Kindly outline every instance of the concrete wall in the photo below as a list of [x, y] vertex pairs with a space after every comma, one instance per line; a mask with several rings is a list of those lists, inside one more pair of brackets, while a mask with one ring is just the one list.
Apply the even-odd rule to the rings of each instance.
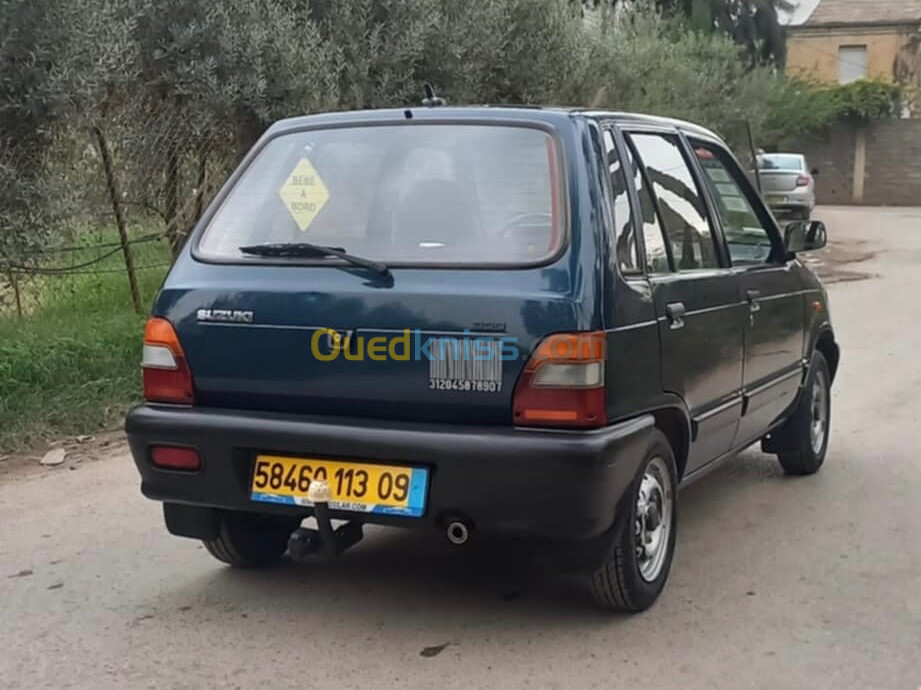
[[872, 122], [864, 125], [839, 124], [824, 135], [786, 143], [783, 148], [805, 153], [811, 165], [819, 169], [820, 173], [816, 180], [818, 202], [824, 204], [902, 205], [909, 206], [921, 205], [921, 119], [892, 119]]
[[791, 29], [788, 39], [787, 71], [792, 74], [799, 73], [809, 74], [823, 81], [837, 83], [839, 76], [838, 49], [842, 46], [867, 45], [867, 77], [893, 80], [894, 64], [899, 50], [909, 42], [911, 31], [905, 28], [884, 26], [861, 29], [847, 28], [814, 28], [804, 27]]
[[873, 204], [918, 206], [921, 202], [921, 120], [913, 119], [878, 123], [868, 129], [866, 147], [867, 152], [863, 203]]

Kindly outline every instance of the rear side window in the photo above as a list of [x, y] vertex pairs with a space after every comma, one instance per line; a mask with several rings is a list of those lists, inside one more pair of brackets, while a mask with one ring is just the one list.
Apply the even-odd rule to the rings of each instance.
[[676, 269], [682, 271], [719, 267], [714, 239], [700, 191], [682, 151], [677, 136], [652, 134], [633, 134], [631, 139], [644, 166], [661, 216]]
[[371, 126], [305, 131], [278, 136], [265, 146], [222, 204], [202, 236], [197, 252], [202, 258], [260, 260], [240, 253], [240, 247], [259, 244], [308, 242], [336, 248], [379, 261], [405, 264], [480, 263], [525, 264], [545, 260], [559, 249], [563, 237], [562, 196], [559, 154], [553, 138], [542, 130], [517, 126], [411, 125]]
[[639, 200], [641, 217], [643, 222], [643, 239], [645, 250], [646, 268], [649, 273], [666, 273], [671, 271], [663, 230], [648, 183], [629, 145], [626, 150], [628, 173], [632, 175]]
[[613, 135], [609, 130], [604, 130], [604, 137], [606, 161], [610, 178], [614, 204], [615, 243], [618, 265], [623, 273], [634, 273], [641, 271], [639, 263], [635, 230], [623, 166], [617, 153]]
[[806, 169], [804, 157], [800, 155], [790, 154], [765, 154], [758, 157], [758, 165], [760, 170], [769, 171], [773, 170], [794, 172], [803, 171]]

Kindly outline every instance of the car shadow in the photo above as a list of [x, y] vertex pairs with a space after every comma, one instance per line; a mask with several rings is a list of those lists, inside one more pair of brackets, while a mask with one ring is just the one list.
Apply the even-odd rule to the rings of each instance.
[[[160, 591], [150, 605], [161, 611], [180, 601], [192, 601], [197, 611], [234, 612], [250, 619], [255, 611], [264, 619], [303, 619], [313, 625], [328, 621], [345, 628], [404, 630], [440, 629], [450, 620], [464, 628], [488, 626], [491, 631], [534, 629], [562, 631], [612, 627], [637, 619], [601, 610], [593, 603], [582, 580], [536, 567], [525, 544], [475, 538], [461, 548], [450, 544], [442, 533], [367, 527], [365, 540], [331, 562], [318, 557], [297, 563], [287, 561], [272, 570], [239, 570], [220, 566]], [[771, 516], [778, 509], [789, 511], [790, 501], [777, 501], [782, 481], [795, 488], [796, 480], [786, 480], [775, 459], [750, 450], [681, 492], [678, 549], [669, 584], [650, 616], [659, 617], [683, 608], [714, 605], [734, 587], [731, 565], [739, 556], [718, 536], [726, 520], [742, 521], [741, 528], [768, 529]]]

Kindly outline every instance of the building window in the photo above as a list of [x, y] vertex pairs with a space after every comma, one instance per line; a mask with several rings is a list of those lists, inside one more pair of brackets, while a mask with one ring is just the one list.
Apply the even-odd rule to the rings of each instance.
[[865, 78], [867, 75], [867, 45], [849, 45], [847, 46], [840, 46], [838, 51], [839, 83], [846, 84]]

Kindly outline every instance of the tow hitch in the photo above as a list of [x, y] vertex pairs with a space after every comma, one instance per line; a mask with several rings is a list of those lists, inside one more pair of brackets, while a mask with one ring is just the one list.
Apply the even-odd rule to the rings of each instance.
[[320, 480], [315, 480], [310, 483], [307, 498], [314, 506], [314, 513], [318, 528], [317, 530], [300, 527], [291, 534], [288, 544], [289, 554], [294, 561], [304, 560], [319, 551], [327, 558], [332, 559], [363, 539], [363, 525], [359, 522], [349, 522], [334, 530], [329, 513], [329, 504], [331, 493], [328, 482]]

